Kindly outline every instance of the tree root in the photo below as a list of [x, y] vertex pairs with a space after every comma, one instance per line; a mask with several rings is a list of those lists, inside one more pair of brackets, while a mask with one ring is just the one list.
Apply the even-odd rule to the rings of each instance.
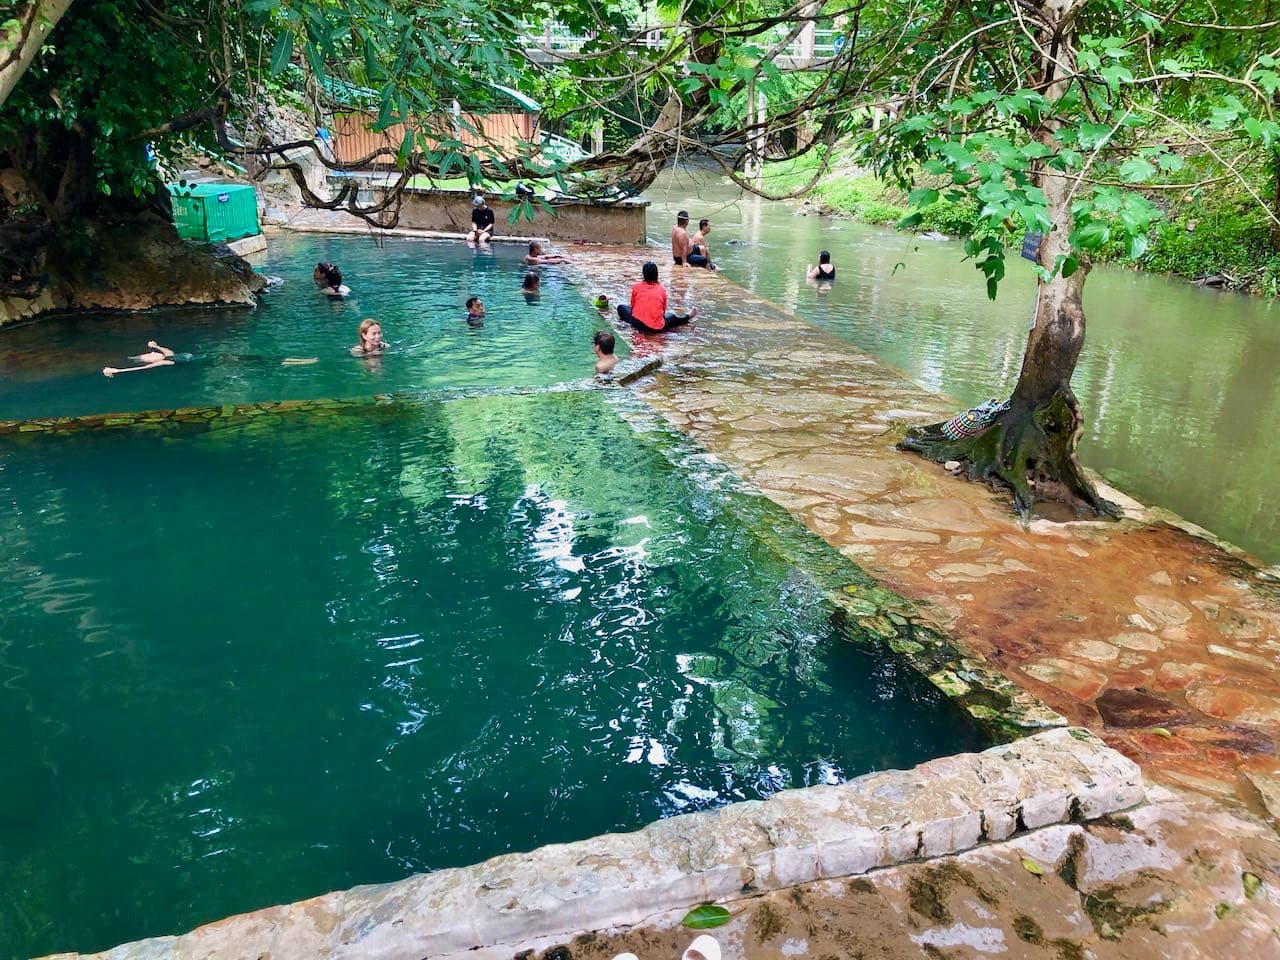
[[1034, 406], [1016, 402], [977, 437], [953, 439], [943, 433], [941, 423], [910, 429], [898, 447], [938, 462], [957, 461], [964, 465], [968, 479], [989, 482], [994, 489], [1011, 489], [1019, 516], [1027, 520], [1036, 501], [1065, 502], [1078, 515], [1119, 517], [1121, 508], [1101, 497], [1074, 455], [1083, 423], [1074, 396], [1059, 391], [1046, 401]]

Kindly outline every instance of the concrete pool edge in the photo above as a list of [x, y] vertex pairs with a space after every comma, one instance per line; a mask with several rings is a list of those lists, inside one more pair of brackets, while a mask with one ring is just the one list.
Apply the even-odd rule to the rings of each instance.
[[[811, 881], [858, 876], [877, 869], [946, 856], [1056, 824], [1093, 820], [1138, 806], [1147, 799], [1141, 768], [1086, 731], [1061, 727], [977, 753], [942, 757], [908, 770], [875, 772], [840, 784], [783, 791], [770, 798], [657, 821], [633, 833], [613, 834], [496, 857], [478, 864], [352, 889], [226, 918], [184, 934], [140, 940], [92, 956], [114, 960], [197, 959], [219, 957], [350, 957], [411, 960], [637, 923], [654, 914], [786, 888]], [[81, 954], [50, 955], [66, 960]]]

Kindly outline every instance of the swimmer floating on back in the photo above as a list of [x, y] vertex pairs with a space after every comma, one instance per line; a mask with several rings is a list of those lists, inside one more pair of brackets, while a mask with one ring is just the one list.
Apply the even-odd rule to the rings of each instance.
[[104, 367], [102, 371], [104, 376], [111, 377], [119, 373], [140, 371], [160, 366], [174, 365], [175, 362], [186, 361], [192, 358], [191, 354], [177, 354], [172, 350], [159, 344], [153, 340], [146, 343], [150, 351], [128, 358], [137, 362], [141, 365], [127, 368]]
[[[153, 340], [148, 342], [149, 351], [129, 358], [139, 362], [138, 366], [124, 368], [104, 367], [102, 373], [107, 377], [126, 372], [134, 372], [189, 362], [217, 362], [223, 359], [232, 361], [241, 360], [249, 361], [263, 358], [241, 357], [212, 358], [185, 353], [177, 353], [169, 348], [160, 345]], [[318, 358], [285, 358], [279, 361], [279, 365], [309, 365], [317, 362]]]

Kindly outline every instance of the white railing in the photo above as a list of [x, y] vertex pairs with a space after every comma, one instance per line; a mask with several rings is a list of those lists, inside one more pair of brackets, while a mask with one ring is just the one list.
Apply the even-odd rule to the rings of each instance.
[[[794, 64], [808, 64], [832, 59], [837, 55], [846, 39], [842, 31], [829, 28], [805, 29], [782, 50], [778, 57]], [[523, 37], [523, 47], [527, 50], [539, 50], [547, 54], [578, 54], [595, 35], [574, 33], [571, 29], [555, 21], [547, 21], [541, 25], [528, 25]], [[663, 31], [659, 26], [641, 29], [628, 41], [630, 45], [648, 48], [661, 47], [663, 40]], [[790, 31], [780, 26], [761, 36], [759, 46], [768, 46], [779, 41]]]

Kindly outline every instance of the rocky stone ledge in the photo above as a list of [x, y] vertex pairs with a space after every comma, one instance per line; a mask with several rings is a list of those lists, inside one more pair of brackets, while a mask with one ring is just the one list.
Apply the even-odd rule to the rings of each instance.
[[672, 817], [630, 834], [613, 834], [496, 858], [474, 866], [415, 876], [393, 883], [355, 888], [227, 919], [180, 936], [143, 940], [95, 956], [104, 960], [204, 960], [217, 957], [336, 958], [411, 960], [639, 922], [657, 913], [818, 880], [853, 876], [904, 862], [945, 856], [1052, 824], [1096, 818], [1133, 807], [1146, 798], [1140, 768], [1083, 730], [1056, 729], [979, 753], [944, 757], [909, 770], [877, 772], [840, 785], [784, 791], [766, 801], [741, 802], [716, 811]]
[[173, 225], [153, 217], [141, 217], [130, 222], [90, 225], [85, 253], [79, 249], [50, 249], [42, 255], [43, 282], [27, 296], [0, 297], [0, 325], [31, 320], [47, 314], [72, 311], [142, 311], [162, 306], [183, 305], [238, 305], [253, 307], [266, 282], [242, 258], [225, 247], [201, 245], [180, 240]]

